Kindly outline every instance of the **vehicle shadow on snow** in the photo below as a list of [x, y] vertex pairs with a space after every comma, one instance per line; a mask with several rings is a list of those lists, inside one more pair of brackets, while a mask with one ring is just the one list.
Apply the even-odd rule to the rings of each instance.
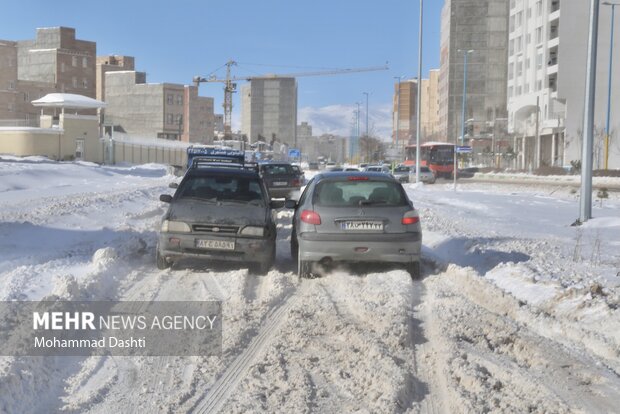
[[423, 251], [424, 255], [432, 257], [439, 258], [441, 262], [452, 263], [462, 267], [470, 267], [476, 270], [479, 274], [483, 275], [494, 268], [498, 265], [504, 263], [517, 263], [529, 261], [531, 256], [521, 252], [515, 251], [504, 251], [491, 248], [495, 244], [512, 240], [511, 238], [498, 237], [494, 238], [473, 238], [457, 237], [442, 242], [434, 246], [424, 246]]

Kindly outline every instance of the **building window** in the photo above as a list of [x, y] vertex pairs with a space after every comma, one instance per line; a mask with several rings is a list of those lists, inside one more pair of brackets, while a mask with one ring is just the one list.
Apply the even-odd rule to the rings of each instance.
[[542, 26], [536, 29], [536, 43], [542, 43]]
[[509, 42], [509, 55], [513, 55], [514, 53], [514, 39], [511, 39]]
[[83, 68], [87, 68], [88, 66], [88, 59], [87, 57], [83, 57], [82, 60], [82, 66]]
[[508, 69], [508, 79], [511, 80], [514, 78], [514, 66], [513, 64], [509, 64]]
[[174, 102], [174, 98], [173, 94], [167, 94], [167, 104], [172, 105]]
[[175, 124], [178, 125], [182, 125], [182, 115], [177, 113], [176, 118]]
[[516, 38], [516, 52], [519, 53], [522, 51], [522, 37], [520, 36]]
[[542, 0], [538, 0], [536, 4], [537, 14], [537, 16], [542, 16]]
[[526, 45], [529, 45], [531, 42], [531, 33], [528, 33], [526, 36]]
[[522, 61], [518, 61], [517, 64], [517, 77], [521, 77], [523, 72], [523, 63]]
[[538, 48], [537, 53], [536, 62], [536, 66], [537, 70], [538, 70], [542, 69], [543, 59], [543, 55], [542, 48]]
[[530, 69], [530, 59], [528, 58], [527, 57], [526, 62], [525, 69], [526, 71]]
[[520, 86], [518, 86], [516, 90], [516, 95], [519, 96], [522, 94], [522, 87]]
[[24, 92], [23, 96], [24, 100], [24, 102], [28, 102], [29, 100], [29, 92]]
[[509, 25], [509, 31], [512, 32], [515, 30], [515, 15], [511, 15], [513, 16], [510, 16]]
[[9, 84], [8, 89], [10, 90], [14, 90], [15, 88], [15, 83], [14, 81], [10, 81]]
[[537, 91], [543, 90], [542, 89], [542, 80], [537, 80]]
[[64, 73], [66, 68], [65, 62], [61, 62], [61, 73]]
[[168, 124], [172, 125], [174, 122], [174, 115], [172, 114], [168, 114], [167, 117], [167, 124]]
[[77, 79], [78, 78], [74, 77], [72, 79], [72, 86], [75, 88], [77, 88], [78, 84], [77, 86]]
[[84, 89], [87, 89], [88, 87], [88, 80], [85, 78], [83, 78], [83, 80], [82, 85]]
[[77, 60], [78, 60], [77, 56], [72, 56], [72, 65], [73, 67], [77, 67]]
[[509, 87], [508, 88], [508, 97], [511, 98], [513, 97], [513, 87], [511, 86]]
[[183, 99], [182, 95], [177, 95], [177, 105], [183, 105]]

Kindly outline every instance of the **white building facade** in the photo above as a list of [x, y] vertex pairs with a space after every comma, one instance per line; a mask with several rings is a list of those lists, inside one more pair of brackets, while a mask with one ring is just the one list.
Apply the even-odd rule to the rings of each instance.
[[[515, 162], [515, 168], [529, 170], [544, 166], [565, 166], [581, 158], [585, 79], [588, 27], [589, 2], [580, 0], [510, 0], [507, 95], [508, 99], [508, 131], [514, 135], [513, 143], [517, 156]], [[610, 33], [610, 7], [601, 6], [598, 37], [598, 48], [595, 117], [594, 169], [602, 169], [604, 164], [604, 143], [607, 103]], [[620, 127], [620, 92], [613, 96], [613, 90], [620, 90], [620, 72], [613, 81], [612, 89], [609, 168], [620, 168], [620, 144], [617, 138]], [[620, 70], [620, 60], [615, 52], [614, 61], [615, 71]], [[620, 36], [615, 32], [615, 43], [620, 45]]]

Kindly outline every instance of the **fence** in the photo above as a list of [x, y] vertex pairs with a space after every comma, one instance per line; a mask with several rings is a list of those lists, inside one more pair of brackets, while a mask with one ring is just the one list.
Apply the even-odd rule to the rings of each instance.
[[103, 161], [107, 164], [114, 164], [125, 163], [134, 164], [157, 163], [180, 167], [186, 165], [187, 159], [186, 148], [180, 147], [149, 145], [141, 143], [135, 143], [123, 141], [103, 139]]

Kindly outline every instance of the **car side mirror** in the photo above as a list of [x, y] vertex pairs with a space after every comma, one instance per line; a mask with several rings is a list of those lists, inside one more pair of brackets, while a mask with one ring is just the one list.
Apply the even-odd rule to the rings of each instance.
[[172, 201], [173, 197], [171, 195], [167, 194], [163, 194], [158, 198], [163, 202], [170, 203]]
[[292, 199], [286, 199], [284, 203], [284, 207], [288, 209], [295, 209], [297, 206], [297, 201]]
[[270, 207], [273, 209], [279, 209], [283, 207], [284, 207], [285, 203], [281, 200], [273, 200], [271, 201], [270, 202]]
[[168, 187], [174, 189], [178, 188], [179, 186], [179, 184], [175, 182], [170, 182], [172, 183], [169, 183]]

